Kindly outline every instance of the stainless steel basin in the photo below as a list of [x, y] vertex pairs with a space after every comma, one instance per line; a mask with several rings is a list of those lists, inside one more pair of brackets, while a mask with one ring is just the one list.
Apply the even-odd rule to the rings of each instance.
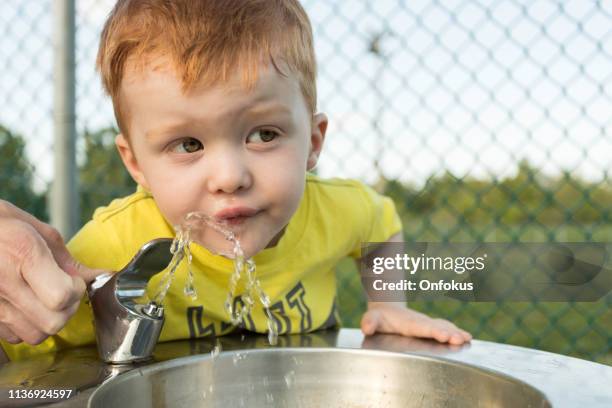
[[224, 352], [215, 356], [203, 355], [181, 358], [136, 369], [116, 377], [102, 385], [90, 396], [89, 407], [242, 407], [448, 407], [551, 407], [550, 403], [541, 392], [523, 382], [500, 373], [445, 359], [383, 351], [318, 348], [284, 348], [280, 349], [260, 349]]

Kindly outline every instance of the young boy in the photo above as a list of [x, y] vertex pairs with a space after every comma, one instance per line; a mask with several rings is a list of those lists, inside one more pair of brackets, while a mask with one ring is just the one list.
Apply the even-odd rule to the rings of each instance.
[[[174, 237], [173, 225], [178, 225], [187, 213], [197, 211], [230, 224], [247, 256], [255, 258], [258, 278], [272, 303], [271, 309], [282, 334], [312, 331], [337, 326], [335, 264], [346, 255], [359, 258], [361, 242], [401, 241], [401, 223], [391, 200], [381, 196], [359, 182], [339, 179], [323, 180], [307, 172], [315, 167], [324, 142], [328, 119], [323, 113], [316, 113], [315, 61], [310, 23], [298, 0], [137, 0], [119, 0], [103, 29], [97, 63], [105, 88], [112, 99], [120, 132], [115, 141], [125, 166], [139, 186], [137, 192], [96, 211], [92, 220], [67, 245], [74, 258], [91, 268], [121, 270], [143, 244], [158, 237]], [[165, 300], [166, 321], [160, 341], [226, 334], [235, 330], [223, 307], [233, 262], [194, 243], [192, 250], [197, 300], [184, 295], [185, 269], [180, 269]], [[382, 332], [429, 338], [460, 345], [472, 337], [445, 320], [433, 319], [398, 304], [370, 303], [361, 323], [364, 334]], [[37, 352], [94, 343], [91, 309], [84, 301], [66, 327], [37, 346], [2, 344], [11, 359]], [[266, 316], [258, 301], [243, 323], [245, 329], [261, 333], [267, 331]], [[209, 234], [205, 247], [227, 252], [229, 243], [219, 234]], [[159, 275], [149, 283], [150, 294], [158, 288]]]

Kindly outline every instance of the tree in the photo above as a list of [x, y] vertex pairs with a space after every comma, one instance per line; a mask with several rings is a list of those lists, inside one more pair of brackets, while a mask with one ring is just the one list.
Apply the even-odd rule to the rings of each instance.
[[108, 205], [112, 199], [129, 195], [135, 191], [136, 185], [124, 166], [114, 144], [114, 139], [118, 131], [113, 128], [107, 128], [92, 132], [86, 131], [84, 135], [85, 147], [85, 161], [79, 168], [79, 179], [81, 214], [81, 223], [83, 224], [89, 220], [97, 207]]
[[46, 206], [45, 194], [35, 192], [32, 187], [33, 175], [33, 167], [29, 162], [25, 153], [25, 143], [22, 136], [15, 134], [5, 127], [0, 124], [0, 198], [8, 201], [20, 208], [32, 214], [43, 221], [48, 221], [48, 216]]

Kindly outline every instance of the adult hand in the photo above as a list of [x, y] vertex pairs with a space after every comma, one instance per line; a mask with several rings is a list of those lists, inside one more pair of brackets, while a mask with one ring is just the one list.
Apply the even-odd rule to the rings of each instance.
[[6, 201], [0, 200], [0, 338], [14, 344], [24, 341], [32, 345], [38, 344], [64, 327], [68, 320], [77, 310], [87, 284], [103, 271], [86, 268], [71, 257], [58, 231]]

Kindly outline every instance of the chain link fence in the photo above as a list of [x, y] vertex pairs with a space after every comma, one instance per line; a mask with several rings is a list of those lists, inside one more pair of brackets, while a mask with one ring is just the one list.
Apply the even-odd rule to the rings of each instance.
[[[609, 173], [612, 165], [612, 3], [603, 1], [417, 0], [347, 1], [303, 0], [313, 24], [319, 68], [319, 108], [331, 117], [325, 149], [318, 168], [319, 175], [360, 178], [393, 198], [404, 221], [406, 241], [485, 242], [610, 242], [612, 235], [612, 185]], [[53, 176], [53, 85], [52, 2], [17, 0], [0, 4], [0, 102], [0, 196], [48, 220], [46, 199]], [[593, 303], [507, 303], [413, 302], [412, 307], [450, 320], [472, 332], [478, 338], [538, 348], [612, 364], [612, 296]], [[99, 31], [114, 1], [76, 0], [76, 119], [81, 223], [90, 217], [94, 208], [134, 189], [113, 148], [115, 126], [110, 101], [104, 97], [94, 67]], [[338, 266], [340, 310], [345, 326], [357, 326], [365, 305], [356, 268], [347, 259]]]

